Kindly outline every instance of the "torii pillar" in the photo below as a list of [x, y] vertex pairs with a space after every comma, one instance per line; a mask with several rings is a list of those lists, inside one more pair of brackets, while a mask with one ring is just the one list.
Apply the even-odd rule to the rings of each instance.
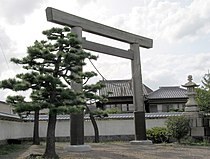
[[131, 143], [138, 143], [138, 141], [146, 141], [146, 133], [145, 116], [145, 112], [143, 94], [143, 88], [142, 81], [141, 68], [140, 55], [139, 44], [137, 43], [133, 43], [135, 44], [130, 44], [130, 48], [134, 53], [134, 58], [131, 63], [132, 71], [133, 92], [133, 103], [135, 107], [134, 117], [135, 127], [135, 141], [131, 141]]
[[[123, 58], [130, 59], [132, 64], [132, 71], [133, 93], [133, 103], [135, 107], [134, 117], [135, 131], [135, 141], [131, 141], [131, 144], [151, 143], [146, 140], [145, 112], [143, 96], [143, 88], [141, 71], [140, 54], [139, 47], [148, 48], [146, 49], [152, 48], [153, 44], [153, 40], [148, 38], [137, 35], [108, 26], [95, 22], [64, 12], [50, 7], [49, 6], [46, 10], [47, 19], [48, 21], [63, 25], [66, 25], [72, 28], [72, 31], [77, 34], [79, 34], [79, 38], [82, 42], [82, 48], [88, 50], [98, 52], [106, 54]], [[81, 31], [85, 31], [94, 34], [109, 38], [130, 44], [130, 50], [125, 50], [93, 42], [89, 41], [83, 39], [81, 40], [82, 36]], [[79, 133], [81, 136], [85, 132]], [[80, 138], [84, 139], [84, 135]], [[79, 139], [78, 135], [75, 137]], [[84, 122], [81, 119], [80, 122]], [[85, 143], [81, 141], [80, 143]]]

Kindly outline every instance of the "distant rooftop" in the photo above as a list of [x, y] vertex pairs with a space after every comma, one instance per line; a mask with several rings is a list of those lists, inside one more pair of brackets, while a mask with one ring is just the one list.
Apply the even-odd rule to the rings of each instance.
[[[132, 83], [132, 81], [130, 80], [108, 80], [104, 81], [104, 83], [106, 87], [103, 88], [99, 91], [100, 95], [107, 95], [109, 91], [113, 93], [108, 96], [111, 97], [116, 97], [129, 96], [133, 96]], [[143, 94], [146, 96], [152, 92], [153, 92], [150, 88], [143, 84]]]
[[[0, 103], [5, 104], [7, 104], [5, 101], [0, 101]], [[8, 105], [9, 105], [10, 104], [8, 104]]]
[[157, 90], [149, 94], [147, 98], [150, 99], [161, 99], [166, 98], [164, 99], [171, 98], [187, 98], [186, 92], [187, 94], [187, 90], [179, 87], [180, 86], [171, 86], [169, 87], [161, 87]]

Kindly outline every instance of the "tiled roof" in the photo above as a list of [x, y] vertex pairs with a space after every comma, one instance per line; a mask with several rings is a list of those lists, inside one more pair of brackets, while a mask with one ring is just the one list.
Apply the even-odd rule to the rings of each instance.
[[187, 94], [186, 96], [187, 90], [184, 89], [179, 87], [180, 86], [175, 86], [173, 87], [161, 87], [157, 90], [149, 94], [147, 98], [150, 99], [160, 99], [175, 98], [187, 98]]
[[[146, 119], [149, 118], [165, 118], [171, 116], [178, 116], [182, 115], [183, 112], [160, 112], [156, 113], [145, 113], [145, 117]], [[121, 114], [108, 114], [108, 117], [102, 118], [98, 117], [95, 119], [132, 119], [134, 118], [134, 114], [132, 113], [125, 113]], [[70, 120], [70, 115], [57, 115], [57, 120]], [[48, 120], [48, 115], [40, 115], [39, 118], [40, 121], [44, 121]], [[26, 118], [23, 119], [26, 121], [32, 121], [34, 120], [34, 116], [32, 115], [30, 115]], [[87, 113], [84, 117], [84, 120], [90, 120], [89, 116]]]
[[[159, 118], [166, 118], [172, 116], [179, 116], [183, 115], [183, 112], [159, 112], [155, 113], [145, 113], [145, 117], [146, 119]], [[108, 114], [108, 117], [103, 118], [99, 118], [97, 117], [96, 119], [114, 119], [132, 119], [134, 118], [134, 114], [132, 113], [125, 113], [121, 114]], [[9, 118], [5, 120], [11, 120], [28, 121], [33, 121], [34, 119], [34, 115], [30, 115], [22, 120], [19, 116], [15, 115], [8, 114], [8, 115], [0, 113], [0, 119], [7, 117]], [[57, 120], [70, 120], [70, 115], [57, 115]], [[48, 115], [40, 115], [39, 118], [40, 121], [44, 121], [48, 120]], [[90, 120], [89, 116], [87, 113], [84, 117], [84, 120]], [[206, 116], [210, 116], [209, 114], [205, 114]]]
[[[107, 95], [109, 91], [113, 93], [108, 96], [111, 97], [116, 97], [129, 96], [133, 96], [132, 85], [132, 84], [131, 80], [108, 80], [104, 81], [104, 83], [106, 87], [102, 88], [99, 92], [100, 95]], [[147, 95], [153, 91], [148, 87], [143, 84], [143, 91], [144, 95]]]
[[19, 116], [15, 114], [11, 114], [0, 112], [0, 120], [7, 120], [18, 121], [22, 121], [22, 120]]
[[7, 104], [6, 102], [2, 101], [0, 101], [0, 103]]
[[148, 87], [147, 86], [143, 84], [143, 92], [145, 96], [146, 94], [146, 96], [153, 92], [153, 90]]

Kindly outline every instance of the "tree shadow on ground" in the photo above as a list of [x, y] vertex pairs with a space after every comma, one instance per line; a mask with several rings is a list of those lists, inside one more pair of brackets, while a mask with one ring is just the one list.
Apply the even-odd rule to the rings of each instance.
[[20, 147], [16, 150], [15, 150], [12, 152], [8, 154], [0, 155], [0, 159], [16, 159], [21, 158], [19, 159], [23, 158], [23, 154], [25, 154], [32, 145], [32, 143], [25, 142], [17, 145], [20, 145], [17, 147]]

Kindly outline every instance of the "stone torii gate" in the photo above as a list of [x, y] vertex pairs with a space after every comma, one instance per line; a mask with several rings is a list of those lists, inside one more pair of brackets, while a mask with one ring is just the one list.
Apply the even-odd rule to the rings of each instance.
[[[145, 141], [146, 139], [145, 113], [144, 103], [143, 96], [141, 68], [140, 56], [140, 52], [139, 47], [148, 48], [146, 49], [152, 48], [153, 44], [153, 40], [145, 37], [140, 36], [114, 28], [95, 22], [64, 12], [50, 7], [46, 9], [47, 20], [59, 24], [69, 26], [74, 33], [77, 34], [79, 40], [82, 41], [82, 48], [88, 50], [102, 53], [119, 57], [123, 58], [130, 59], [132, 64], [132, 72], [133, 78], [132, 76], [133, 88], [133, 103], [135, 107], [134, 117], [135, 131], [135, 142], [141, 141]], [[94, 34], [109, 38], [130, 44], [130, 50], [124, 50], [119, 48], [111, 47], [106, 45], [100, 44], [94, 42], [88, 41], [82, 38], [82, 31], [85, 31]], [[83, 141], [79, 142], [75, 142], [79, 145], [84, 145], [84, 121], [83, 122], [83, 127], [81, 127], [83, 132], [79, 132], [82, 136], [81, 136]]]

